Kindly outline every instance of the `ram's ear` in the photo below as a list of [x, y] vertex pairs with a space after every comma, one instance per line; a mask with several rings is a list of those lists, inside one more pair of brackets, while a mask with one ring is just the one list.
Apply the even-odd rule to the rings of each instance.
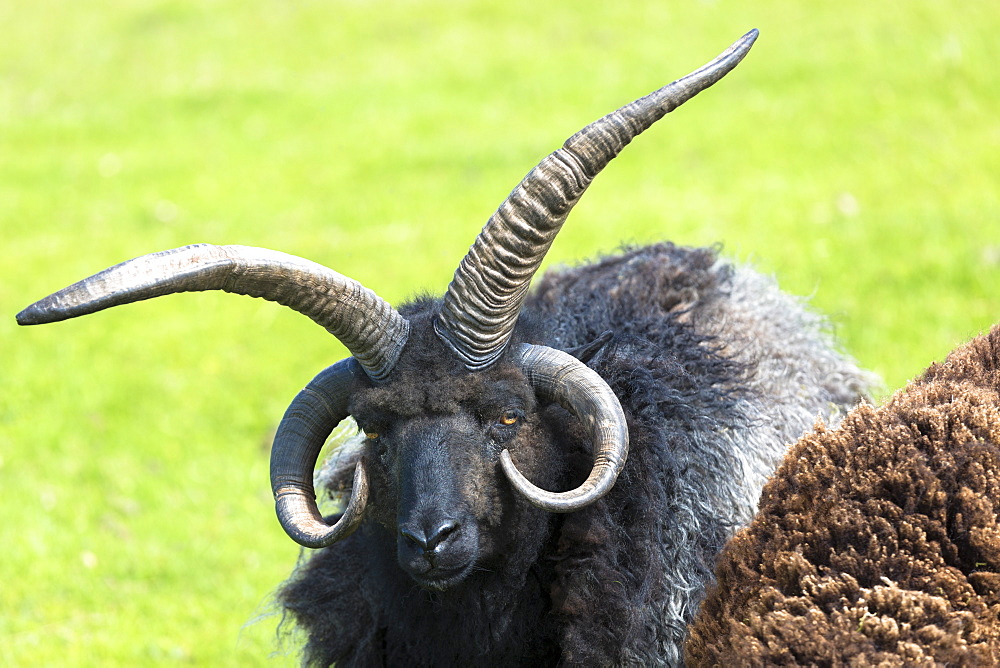
[[614, 338], [614, 331], [608, 330], [596, 339], [588, 343], [567, 351], [566, 352], [585, 364], [586, 364], [599, 354], [604, 347]]

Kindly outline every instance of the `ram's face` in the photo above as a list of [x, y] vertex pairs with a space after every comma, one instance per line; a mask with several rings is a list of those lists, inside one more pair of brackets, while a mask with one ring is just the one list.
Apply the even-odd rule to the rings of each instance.
[[511, 368], [499, 373], [463, 374], [447, 383], [397, 382], [356, 392], [351, 401], [351, 413], [365, 434], [373, 496], [367, 512], [396, 537], [398, 563], [420, 586], [443, 590], [461, 581], [478, 566], [485, 569], [514, 531], [513, 516], [523, 514], [527, 502], [514, 493], [500, 468], [500, 453], [506, 449], [523, 472], [536, 481], [549, 483], [562, 466], [550, 460], [552, 452], [537, 413], [535, 394], [521, 372]]

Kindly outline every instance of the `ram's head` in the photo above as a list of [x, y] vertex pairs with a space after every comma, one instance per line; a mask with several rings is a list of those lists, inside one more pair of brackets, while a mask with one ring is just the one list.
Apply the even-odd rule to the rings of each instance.
[[[292, 402], [278, 428], [271, 455], [271, 479], [279, 520], [288, 534], [302, 546], [326, 547], [352, 533], [367, 513], [396, 536], [398, 564], [423, 586], [443, 588], [460, 581], [496, 547], [491, 537], [520, 496], [544, 511], [569, 512], [589, 505], [611, 490], [627, 458], [628, 432], [619, 400], [599, 375], [568, 353], [543, 346], [512, 342], [515, 325], [531, 279], [568, 214], [593, 179], [623, 147], [655, 121], [728, 73], [746, 54], [757, 35], [753, 30], [707, 66], [614, 112], [581, 130], [531, 171], [492, 216], [459, 267], [443, 300], [418, 302], [400, 313], [361, 284], [312, 262], [270, 250], [238, 246], [195, 245], [148, 255], [114, 266], [31, 305], [17, 316], [20, 325], [54, 322], [114, 306], [173, 293], [216, 289], [276, 301], [310, 317], [340, 340], [353, 355], [319, 373]], [[334, 427], [351, 414], [367, 436], [363, 455], [357, 460], [348, 507], [332, 526], [320, 515], [315, 498], [312, 474], [321, 448]], [[541, 420], [539, 406], [558, 404], [576, 418], [593, 458], [590, 473], [575, 488], [560, 492], [545, 491], [528, 479], [549, 487], [564, 484], [569, 466], [558, 461], [568, 454], [554, 451], [553, 426]]]

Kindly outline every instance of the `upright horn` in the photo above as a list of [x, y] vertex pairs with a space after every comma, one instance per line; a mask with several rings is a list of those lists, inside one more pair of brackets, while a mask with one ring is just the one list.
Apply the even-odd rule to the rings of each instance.
[[143, 256], [121, 263], [76, 283], [29, 306], [16, 316], [20, 325], [50, 323], [95, 312], [114, 306], [179, 292], [217, 290], [263, 298], [289, 307], [309, 317], [325, 328], [345, 345], [373, 381], [386, 379], [394, 366], [408, 337], [409, 323], [386, 302], [357, 282], [314, 262], [276, 251], [244, 246], [198, 244]]
[[666, 114], [722, 78], [743, 59], [758, 35], [757, 30], [751, 30], [713, 61], [688, 75], [595, 121], [568, 139], [563, 146], [542, 160], [510, 194], [491, 217], [458, 268], [445, 296], [442, 310], [435, 323], [436, 334], [462, 359], [469, 371], [487, 367], [499, 358], [508, 343], [531, 279], [571, 210], [597, 174], [634, 138]]

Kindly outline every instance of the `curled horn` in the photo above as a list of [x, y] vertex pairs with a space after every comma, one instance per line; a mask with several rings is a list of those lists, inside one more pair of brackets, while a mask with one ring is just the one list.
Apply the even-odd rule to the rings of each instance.
[[334, 525], [328, 525], [318, 510], [313, 483], [313, 472], [317, 458], [329, 434], [348, 414], [349, 392], [356, 374], [360, 372], [355, 359], [348, 358], [328, 368], [315, 377], [296, 397], [285, 412], [276, 432], [271, 451], [270, 476], [279, 522], [291, 538], [301, 545], [312, 548], [324, 547], [344, 538], [353, 532], [362, 519], [368, 496], [368, 479], [364, 457], [356, 465], [351, 495], [347, 508]]
[[350, 534], [362, 519], [368, 495], [368, 479], [363, 458], [357, 463], [349, 506], [334, 526], [327, 525], [317, 509], [312, 474], [318, 454], [330, 432], [347, 414], [347, 397], [355, 376], [362, 371], [373, 381], [381, 381], [391, 372], [408, 337], [410, 323], [370, 290], [330, 269], [304, 259], [271, 250], [248, 247], [199, 244], [147, 255], [116, 265], [34, 303], [16, 316], [19, 324], [28, 325], [54, 322], [99, 311], [110, 307], [174, 293], [215, 289], [272, 300], [310, 317], [339, 339], [354, 356], [326, 369], [301, 391], [287, 410], [275, 436], [271, 459], [271, 477], [278, 518], [283, 528], [294, 540], [307, 547], [324, 547]]
[[311, 261], [275, 251], [243, 246], [198, 244], [147, 255], [116, 265], [36, 302], [16, 315], [20, 325], [50, 323], [95, 312], [114, 306], [180, 292], [214, 290], [259, 297], [285, 305], [311, 318], [339, 339], [351, 352], [371, 379], [377, 381], [385, 379], [391, 371], [408, 337], [409, 323], [386, 302], [357, 282]]
[[669, 112], [719, 80], [742, 60], [757, 37], [757, 31], [753, 29], [710, 63], [682, 78], [599, 119], [568, 139], [563, 146], [542, 160], [519, 184], [491, 217], [457, 270], [445, 296], [443, 308], [435, 323], [436, 334], [462, 359], [469, 371], [487, 367], [500, 357], [509, 340], [532, 277], [571, 210], [594, 178], [631, 140]]
[[532, 504], [545, 510], [563, 513], [580, 509], [599, 499], [613, 487], [625, 463], [628, 453], [628, 430], [623, 410], [615, 394], [597, 373], [569, 354], [548, 347], [523, 344], [519, 351], [520, 363], [537, 394], [543, 398], [560, 404], [578, 418], [589, 433], [593, 445], [594, 465], [587, 479], [576, 489], [560, 493], [543, 490], [529, 482], [514, 465], [510, 454], [506, 449], [501, 452], [501, 465], [512, 486]]

